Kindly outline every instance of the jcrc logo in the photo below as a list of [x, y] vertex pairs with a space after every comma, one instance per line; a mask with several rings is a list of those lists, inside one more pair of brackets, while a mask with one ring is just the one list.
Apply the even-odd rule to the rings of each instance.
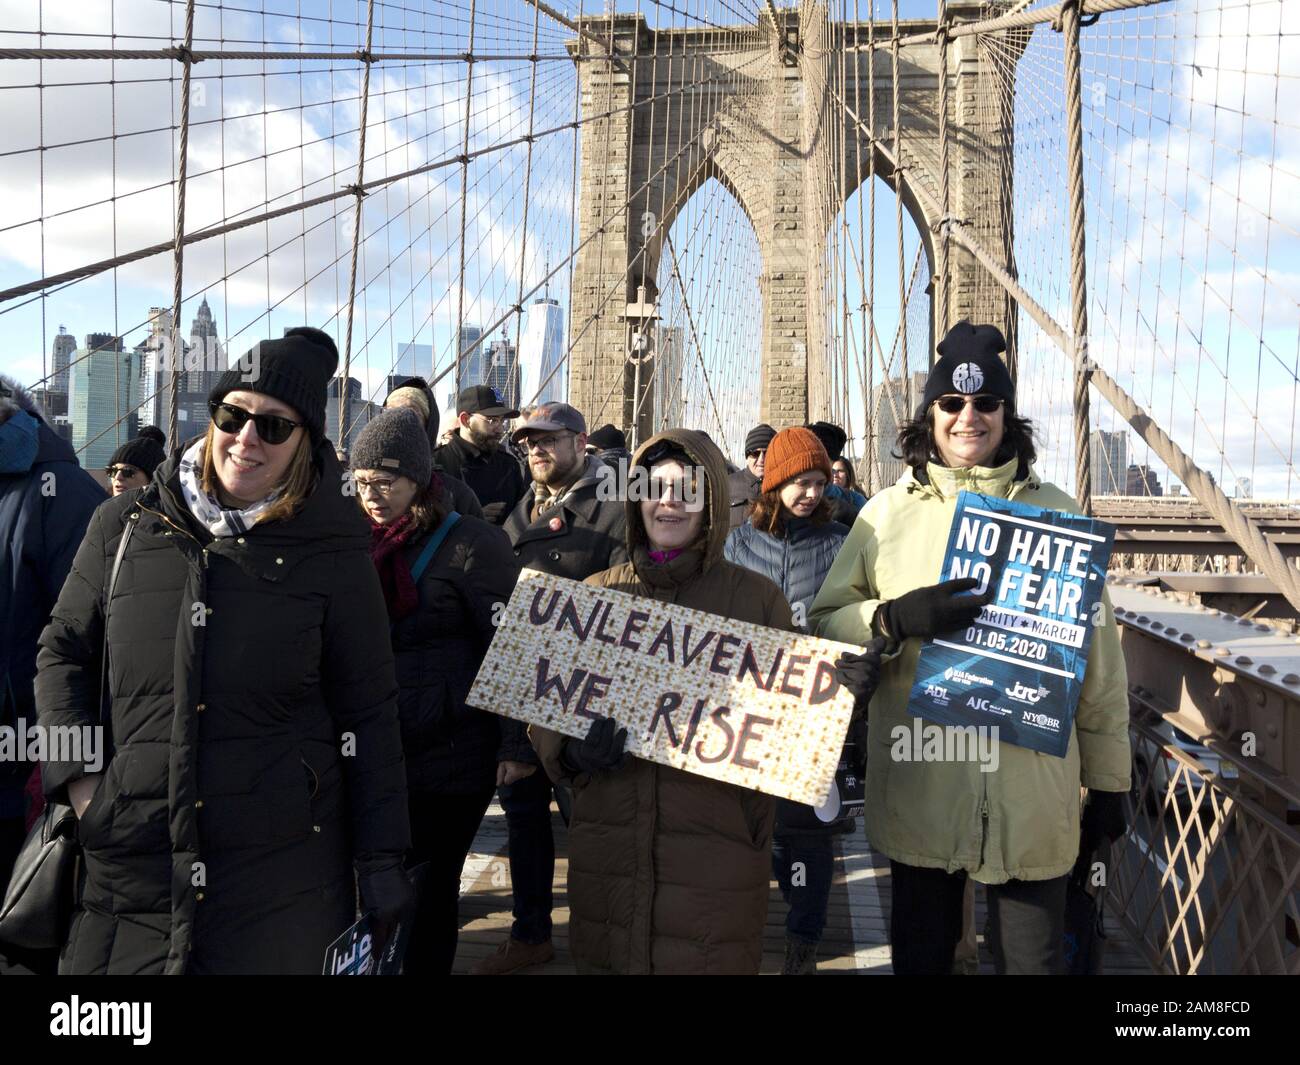
[[1021, 682], [1016, 682], [1015, 687], [1003, 689], [1007, 696], [1011, 699], [1032, 705], [1036, 704], [1049, 693], [1048, 689], [1041, 686], [1036, 689], [1030, 689]]
[[944, 673], [945, 679], [968, 686], [992, 686], [994, 682], [989, 678], [970, 673], [964, 670], [948, 666]]
[[939, 705], [947, 705], [949, 701], [949, 694], [946, 688], [940, 685], [934, 684], [926, 684], [925, 689], [925, 696]]
[[1059, 720], [1040, 713], [1036, 713], [1027, 710], [1022, 712], [1022, 722], [1034, 725], [1041, 728], [1048, 728], [1056, 730], [1060, 729], [1060, 722]]

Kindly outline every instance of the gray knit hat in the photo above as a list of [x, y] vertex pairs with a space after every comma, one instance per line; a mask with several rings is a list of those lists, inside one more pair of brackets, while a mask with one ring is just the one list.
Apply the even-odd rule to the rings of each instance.
[[431, 450], [425, 428], [417, 414], [410, 409], [399, 407], [385, 410], [375, 416], [360, 433], [351, 453], [350, 462], [352, 470], [382, 470], [408, 477], [422, 488], [429, 484], [433, 474]]

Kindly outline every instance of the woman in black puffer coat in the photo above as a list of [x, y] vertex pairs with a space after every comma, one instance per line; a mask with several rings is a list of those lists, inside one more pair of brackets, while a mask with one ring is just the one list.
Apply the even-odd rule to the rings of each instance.
[[[762, 491], [746, 523], [730, 531], [725, 548], [726, 560], [766, 576], [781, 588], [791, 606], [795, 624], [806, 633], [808, 611], [850, 530], [831, 518], [831, 508], [823, 493], [832, 473], [830, 458], [818, 438], [808, 429], [797, 427], [778, 432], [767, 448]], [[791, 975], [815, 972], [816, 948], [824, 929], [833, 866], [832, 829], [820, 822], [811, 807], [778, 799], [772, 856], [773, 869], [788, 904], [786, 956], [782, 972]]]
[[[304, 327], [254, 348], [251, 373], [232, 368], [209, 396], [214, 418], [205, 435], [189, 442], [156, 470], [151, 483], [108, 500], [96, 511], [40, 642], [36, 696], [41, 726], [96, 726], [102, 650], [107, 645], [108, 728], [114, 751], [107, 764], [51, 761], [42, 766], [46, 796], [73, 805], [85, 857], [82, 900], [60, 962], [66, 973], [321, 973], [327, 946], [355, 920], [358, 879], [364, 908], [375, 913], [379, 943], [414, 906], [414, 894], [402, 866], [409, 830], [392, 652], [385, 634], [384, 601], [369, 558], [367, 526], [342, 490], [344, 475], [323, 432], [327, 384], [337, 365], [337, 351], [327, 334]], [[108, 606], [107, 635], [103, 607], [122, 538], [127, 544]]]
[[508, 539], [500, 528], [448, 509], [423, 427], [411, 411], [396, 409], [379, 414], [361, 433], [351, 455], [359, 500], [372, 526], [372, 555], [387, 600], [398, 683], [402, 738], [406, 760], [413, 847], [408, 862], [411, 867], [429, 862], [404, 969], [407, 974], [450, 973], [457, 947], [459, 882], [463, 864], [496, 786], [530, 774], [536, 767], [519, 761], [520, 749], [532, 753], [523, 724], [465, 705], [469, 690], [493, 636], [496, 617], [513, 591], [519, 569]]

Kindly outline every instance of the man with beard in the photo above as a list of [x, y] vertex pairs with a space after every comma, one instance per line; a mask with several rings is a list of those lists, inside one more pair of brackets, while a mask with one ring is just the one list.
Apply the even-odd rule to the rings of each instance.
[[505, 420], [519, 416], [519, 411], [510, 409], [496, 390], [486, 385], [474, 385], [461, 390], [457, 400], [457, 425], [449, 442], [433, 452], [434, 464], [463, 481], [472, 489], [482, 506], [484, 520], [501, 526], [524, 494], [526, 486], [518, 463], [510, 452], [500, 447]]
[[[627, 560], [624, 501], [613, 471], [598, 458], [585, 453], [588, 437], [585, 419], [578, 410], [562, 402], [539, 405], [511, 437], [526, 449], [533, 482], [504, 524], [520, 566], [579, 581]], [[472, 970], [476, 975], [505, 974], [552, 959], [551, 922], [554, 846], [550, 810], [552, 783], [539, 768], [523, 778], [499, 787], [500, 800], [507, 817], [514, 921], [509, 938]]]

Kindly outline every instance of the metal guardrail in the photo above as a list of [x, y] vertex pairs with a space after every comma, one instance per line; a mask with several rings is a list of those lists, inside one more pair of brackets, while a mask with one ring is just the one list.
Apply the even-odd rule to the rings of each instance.
[[1106, 889], [1113, 914], [1156, 971], [1169, 974], [1296, 974], [1300, 972], [1300, 680], [1295, 672], [1300, 643], [1245, 620], [1154, 590], [1111, 584], [1129, 670], [1134, 766], [1131, 831], [1116, 847]]

